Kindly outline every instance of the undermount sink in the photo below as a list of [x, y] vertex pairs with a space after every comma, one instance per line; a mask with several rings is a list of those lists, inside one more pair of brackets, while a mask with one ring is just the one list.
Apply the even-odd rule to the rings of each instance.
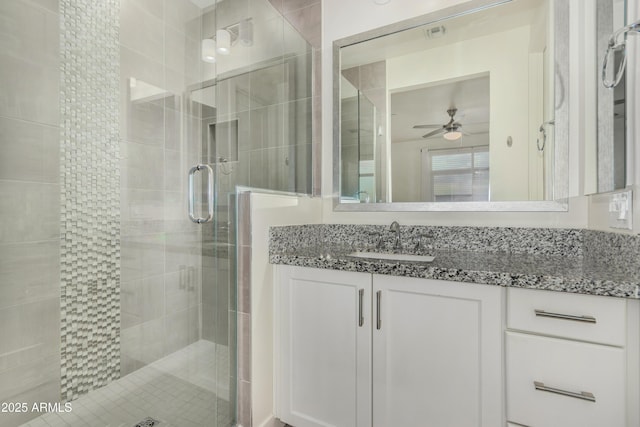
[[422, 255], [401, 254], [389, 253], [365, 252], [358, 251], [347, 254], [348, 256], [360, 258], [376, 259], [387, 260], [408, 261], [427, 262], [432, 262], [435, 258], [434, 256]]

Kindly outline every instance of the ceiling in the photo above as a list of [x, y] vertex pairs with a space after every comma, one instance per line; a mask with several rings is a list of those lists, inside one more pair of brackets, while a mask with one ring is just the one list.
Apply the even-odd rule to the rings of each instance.
[[216, 4], [216, 0], [191, 0], [191, 2], [197, 6], [202, 9], [212, 6]]
[[[419, 88], [408, 88], [400, 92], [392, 93], [390, 97], [391, 123], [391, 139], [392, 143], [420, 140], [422, 136], [438, 128], [424, 129], [413, 129], [413, 125], [432, 124], [444, 125], [449, 121], [448, 108], [458, 108], [455, 120], [461, 123], [463, 131], [473, 134], [486, 134], [488, 140], [490, 106], [489, 99], [489, 74], [480, 75]], [[443, 139], [441, 135], [433, 138]]]
[[[534, 26], [544, 21], [545, 9], [547, 0], [512, 0], [507, 3], [448, 19], [438, 22], [421, 26], [341, 48], [341, 69], [345, 69], [429, 49], [501, 32], [527, 25]], [[445, 26], [445, 31], [443, 37], [431, 38], [426, 37], [425, 31], [439, 26]], [[540, 38], [544, 39], [544, 34], [540, 34]], [[542, 26], [538, 31], [543, 31]]]
[[[506, 3], [438, 22], [410, 29], [341, 48], [341, 69], [345, 69], [444, 46], [529, 25], [531, 37], [529, 49], [536, 52], [546, 46], [546, 21], [548, 0], [512, 0]], [[490, 108], [489, 97], [489, 73], [433, 83], [419, 87], [408, 87], [390, 94], [391, 127], [390, 134], [392, 143], [421, 140], [422, 136], [438, 128], [422, 129], [412, 129], [415, 124], [446, 124], [450, 119], [446, 109], [457, 108], [455, 120], [461, 123], [463, 131], [474, 135], [474, 139], [481, 143], [481, 136], [488, 142]], [[440, 37], [428, 37], [429, 30], [440, 27]], [[440, 134], [432, 141], [444, 139]], [[471, 140], [470, 135], [462, 137]]]

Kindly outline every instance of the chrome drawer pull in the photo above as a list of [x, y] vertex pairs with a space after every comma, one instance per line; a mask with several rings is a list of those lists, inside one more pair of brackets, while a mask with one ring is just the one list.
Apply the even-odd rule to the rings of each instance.
[[534, 381], [534, 385], [536, 390], [544, 391], [561, 395], [575, 398], [592, 402], [596, 402], [595, 396], [589, 392], [576, 392], [566, 391], [561, 389], [545, 386], [543, 382]]
[[364, 290], [365, 289], [360, 289], [359, 292], [359, 321], [358, 323], [361, 328], [364, 324], [363, 306]]
[[596, 318], [591, 316], [580, 316], [557, 313], [546, 312], [546, 311], [535, 309], [534, 311], [536, 316], [553, 318], [583, 322], [590, 323], [596, 323]]
[[376, 302], [377, 314], [376, 325], [376, 329], [380, 330], [382, 322], [381, 317], [381, 291], [377, 291], [376, 294]]

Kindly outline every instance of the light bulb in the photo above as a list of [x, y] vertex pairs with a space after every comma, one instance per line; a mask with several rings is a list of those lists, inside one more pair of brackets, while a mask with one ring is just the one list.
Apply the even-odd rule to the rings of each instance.
[[203, 39], [201, 45], [201, 57], [204, 62], [212, 63], [216, 63], [216, 55], [215, 57], [216, 49], [216, 44], [214, 40], [210, 39]]
[[451, 141], [459, 139], [462, 137], [462, 132], [456, 130], [452, 130], [454, 131], [451, 131], [444, 133], [443, 137], [446, 139]]
[[249, 47], [253, 45], [253, 24], [248, 20], [244, 20], [239, 23], [239, 39], [242, 45], [246, 47]]
[[230, 54], [231, 42], [231, 35], [228, 31], [224, 29], [216, 30], [216, 52], [222, 55], [226, 55]]

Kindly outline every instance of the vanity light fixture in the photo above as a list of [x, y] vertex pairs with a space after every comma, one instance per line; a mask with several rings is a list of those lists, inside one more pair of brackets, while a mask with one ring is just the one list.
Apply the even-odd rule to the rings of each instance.
[[444, 138], [450, 141], [454, 141], [460, 139], [462, 136], [462, 132], [458, 131], [460, 130], [453, 129], [443, 134]]
[[202, 40], [201, 45], [201, 59], [206, 62], [212, 63], [216, 63], [216, 54], [223, 55], [227, 55], [231, 54], [232, 47], [239, 41], [242, 46], [249, 47], [253, 45], [253, 29], [252, 18], [249, 18], [217, 30], [214, 36]]

